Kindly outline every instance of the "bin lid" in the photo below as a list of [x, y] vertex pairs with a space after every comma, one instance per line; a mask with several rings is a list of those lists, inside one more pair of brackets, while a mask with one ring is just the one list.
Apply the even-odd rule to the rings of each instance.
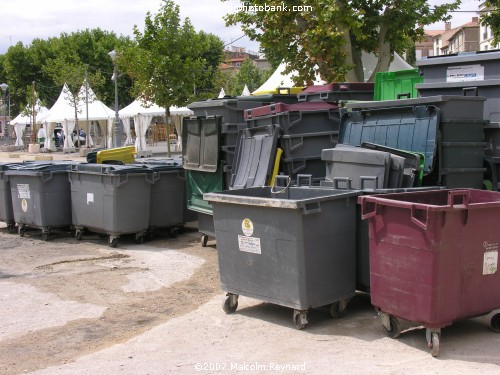
[[152, 171], [146, 165], [142, 164], [131, 164], [119, 165], [103, 164], [85, 163], [81, 163], [74, 166], [71, 170], [71, 172], [87, 172], [101, 174], [113, 175], [133, 173], [147, 173]]
[[235, 152], [233, 163], [230, 189], [237, 189], [267, 185], [272, 172], [276, 155], [276, 150], [280, 127], [276, 124], [267, 126], [245, 129], [239, 132]]
[[[340, 127], [339, 143], [358, 146], [365, 142], [368, 142], [401, 150], [424, 154], [425, 158], [424, 167], [424, 173], [428, 174], [433, 170], [434, 158], [437, 151], [437, 143], [438, 128], [440, 121], [440, 112], [435, 105], [425, 105], [390, 107], [390, 105], [384, 106], [390, 108], [390, 112], [385, 108], [371, 108], [367, 111], [357, 110], [345, 113], [342, 117]], [[410, 100], [388, 101], [394, 103], [413, 102], [418, 99], [408, 99]], [[419, 103], [425, 103], [424, 98], [419, 98]], [[462, 97], [466, 99], [482, 99], [478, 98], [468, 98]], [[428, 103], [435, 103], [434, 99]]]
[[[434, 89], [444, 89], [455, 88], [478, 87], [498, 87], [500, 84], [500, 79], [488, 79], [484, 80], [473, 81], [453, 82], [446, 82], [424, 83], [418, 83], [414, 85], [417, 90]], [[474, 97], [474, 95], [467, 95], [467, 92], [464, 92], [464, 94], [467, 98]]]
[[[450, 95], [435, 95], [437, 96], [420, 97], [416, 98], [393, 100], [376, 101], [356, 102], [347, 102], [344, 106], [348, 109], [383, 109], [411, 106], [428, 105], [433, 105], [438, 106], [440, 103], [452, 101], [463, 101], [464, 103], [472, 101], [486, 101], [486, 97], [474, 96]], [[442, 83], [439, 83], [441, 88]]]
[[423, 66], [438, 65], [444, 65], [456, 63], [463, 63], [482, 62], [488, 60], [500, 60], [500, 51], [496, 50], [497, 51], [484, 51], [464, 52], [453, 54], [433, 56], [426, 57], [422, 59], [418, 59], [416, 62], [417, 67]]
[[183, 165], [185, 169], [209, 172], [214, 172], [217, 170], [219, 157], [219, 145], [222, 117], [216, 116], [205, 117], [201, 116], [193, 117], [184, 118], [183, 122], [182, 137]]

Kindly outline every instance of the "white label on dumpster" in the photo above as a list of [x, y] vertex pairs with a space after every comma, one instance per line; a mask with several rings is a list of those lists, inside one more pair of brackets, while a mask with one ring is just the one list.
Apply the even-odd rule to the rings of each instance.
[[261, 251], [260, 238], [254, 237], [244, 236], [238, 235], [238, 240], [240, 252], [241, 251], [257, 254], [261, 254]]
[[498, 253], [499, 243], [491, 243], [487, 241], [484, 241], [483, 246], [485, 250], [483, 261], [483, 275], [495, 274], [498, 268]]
[[23, 199], [30, 199], [30, 189], [29, 184], [17, 184], [18, 194], [18, 198]]
[[484, 66], [477, 64], [472, 65], [454, 66], [447, 67], [447, 73], [446, 82], [462, 82], [473, 81], [484, 80]]
[[254, 228], [253, 224], [251, 220], [247, 218], [245, 218], [242, 222], [242, 230], [246, 237], [247, 236], [252, 236], [254, 229]]
[[94, 203], [94, 194], [92, 193], [87, 193], [87, 204], [92, 203]]

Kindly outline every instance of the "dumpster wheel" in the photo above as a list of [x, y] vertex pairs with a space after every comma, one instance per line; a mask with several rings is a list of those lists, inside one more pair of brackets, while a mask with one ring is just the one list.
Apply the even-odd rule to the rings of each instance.
[[300, 330], [304, 328], [305, 328], [308, 323], [307, 316], [308, 311], [306, 310], [294, 310], [293, 315], [293, 321], [295, 325], [296, 329]]
[[346, 298], [345, 300], [341, 300], [330, 304], [329, 309], [330, 314], [332, 318], [336, 319], [344, 317], [346, 312], [346, 308], [348, 301]]
[[230, 293], [228, 293], [226, 298], [223, 304], [223, 310], [226, 314], [230, 314], [234, 313], [237, 309], [238, 305], [238, 295]]
[[24, 237], [26, 230], [26, 226], [24, 225], [20, 225], [18, 229], [18, 232], [20, 237]]
[[75, 233], [75, 238], [78, 242], [79, 241], [82, 239], [82, 235], [83, 231], [79, 229], [77, 229]]
[[201, 245], [202, 247], [206, 247], [208, 242], [208, 235], [204, 234], [202, 234], [201, 237]]
[[493, 315], [490, 323], [493, 330], [494, 331], [498, 333], [500, 333], [500, 313], [496, 313], [498, 314]]
[[142, 233], [137, 233], [135, 236], [135, 242], [136, 244], [140, 244], [144, 243], [144, 234]]
[[426, 335], [428, 343], [428, 346], [431, 350], [431, 355], [436, 358], [439, 354], [440, 348], [440, 329], [430, 330], [431, 329], [426, 329]]
[[391, 315], [386, 314], [384, 313], [380, 313], [381, 318], [385, 328], [386, 328], [388, 336], [394, 339], [399, 337], [401, 332], [401, 325], [399, 319]]
[[51, 234], [47, 231], [43, 231], [45, 232], [42, 232], [42, 236], [41, 237], [43, 241], [49, 241], [50, 235]]
[[15, 224], [9, 224], [7, 225], [8, 233], [10, 234], [14, 234], [16, 231]]
[[115, 248], [117, 245], [118, 241], [118, 237], [112, 236], [109, 237], [109, 241], [108, 243], [109, 247]]

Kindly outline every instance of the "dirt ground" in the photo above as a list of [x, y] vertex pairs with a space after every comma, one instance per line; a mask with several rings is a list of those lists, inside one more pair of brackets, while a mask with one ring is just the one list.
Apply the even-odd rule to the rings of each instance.
[[210, 241], [208, 247], [202, 249], [195, 223], [188, 225], [177, 238], [159, 234], [152, 240], [139, 245], [130, 237], [121, 237], [117, 248], [108, 247], [107, 240], [87, 232], [79, 242], [67, 232], [54, 233], [50, 241], [42, 241], [40, 231], [28, 231], [24, 237], [8, 233], [6, 226], [0, 222], [0, 374], [80, 374], [257, 373], [277, 373], [420, 374], [500, 374], [500, 334], [491, 331], [489, 321], [492, 315], [461, 321], [442, 329], [440, 357], [432, 358], [426, 345], [425, 330], [408, 326], [398, 339], [389, 339], [366, 294], [359, 294], [348, 304], [346, 317], [334, 320], [322, 310], [309, 313], [309, 325], [303, 330], [294, 329], [291, 309], [240, 296], [237, 312], [227, 316], [223, 311], [224, 292], [220, 289], [215, 241]]

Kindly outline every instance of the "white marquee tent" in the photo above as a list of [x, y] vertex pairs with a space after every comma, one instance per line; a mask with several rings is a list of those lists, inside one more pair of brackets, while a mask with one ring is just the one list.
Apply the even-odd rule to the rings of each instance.
[[[96, 121], [102, 129], [106, 129], [105, 133], [107, 137], [107, 141], [106, 143], [108, 147], [112, 147], [112, 132], [114, 128], [114, 123], [115, 111], [108, 107], [98, 99], [90, 86], [85, 84], [85, 81], [80, 89], [78, 96], [80, 99], [78, 103], [78, 116], [79, 122]], [[90, 125], [88, 122], [86, 127], [89, 143], [92, 147], [93, 143], [89, 129]], [[130, 135], [130, 130], [125, 129], [128, 138]], [[87, 112], [87, 91], [88, 93], [88, 115]]]
[[[282, 62], [268, 80], [252, 93], [252, 95], [266, 94], [273, 90], [277, 89], [279, 87], [285, 87], [287, 88], [294, 87], [294, 83], [291, 78], [294, 74], [294, 72], [287, 74], [282, 73], [287, 65], [283, 62]], [[377, 58], [372, 54], [363, 53], [362, 58], [364, 65], [364, 72], [365, 80], [368, 80], [371, 75], [372, 74], [377, 62]], [[389, 71], [396, 71], [400, 70], [413, 69], [413, 67], [407, 63], [396, 53], [395, 54], [394, 58], [389, 67]], [[313, 85], [321, 85], [326, 83], [318, 76]]]
[[[134, 118], [134, 128], [136, 135], [135, 147], [138, 152], [146, 150], [146, 134], [151, 124], [153, 117], [158, 116], [165, 116], [165, 109], [153, 103], [148, 103], [146, 104], [139, 99], [136, 100], [119, 111], [119, 115], [126, 129], [130, 129], [130, 118]], [[194, 113], [186, 107], [179, 108], [174, 106], [170, 107], [170, 109], [172, 120], [176, 127], [177, 132], [180, 139], [182, 122], [175, 119], [178, 116], [192, 115]], [[131, 144], [131, 137], [129, 140], [129, 133], [127, 133], [127, 140], [125, 144]]]
[[[9, 123], [14, 126], [14, 128], [16, 135], [16, 141], [15, 146], [23, 146], [24, 144], [22, 139], [26, 126], [32, 124], [33, 120], [32, 116], [24, 114], [22, 113], [29, 113], [33, 110], [28, 105], [19, 115]], [[42, 105], [40, 100], [38, 99], [35, 105], [35, 123], [39, 123], [44, 121], [44, 116], [45, 118], [49, 111], [45, 106]], [[31, 130], [34, 131], [34, 126]]]

